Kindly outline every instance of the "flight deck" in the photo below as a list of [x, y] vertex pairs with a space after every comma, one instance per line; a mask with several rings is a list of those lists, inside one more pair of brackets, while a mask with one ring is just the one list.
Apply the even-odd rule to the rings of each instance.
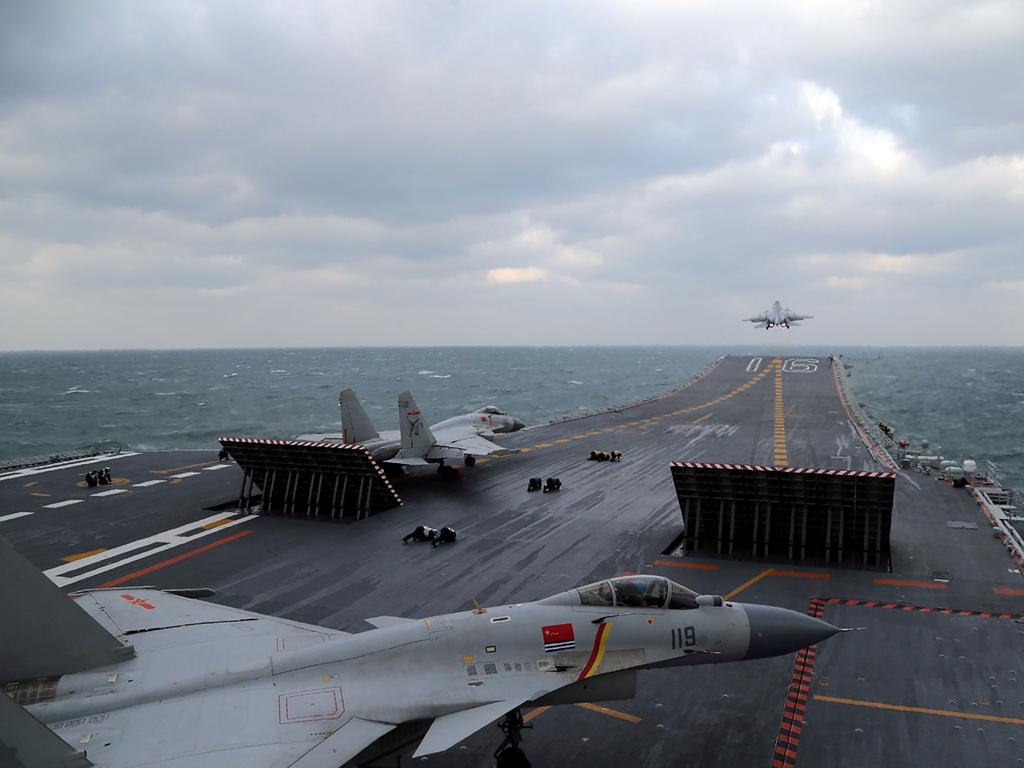
[[[214, 589], [213, 602], [352, 632], [368, 630], [365, 618], [384, 614], [416, 618], [489, 605], [529, 601], [605, 577], [633, 573], [659, 573], [702, 593], [801, 610], [852, 630], [797, 655], [743, 663], [645, 671], [634, 700], [527, 710], [523, 747], [535, 766], [811, 766], [1024, 764], [1024, 684], [1019, 683], [1024, 580], [969, 488], [955, 488], [935, 475], [896, 469], [853, 418], [836, 382], [841, 373], [829, 356], [791, 358], [768, 355], [724, 357], [686, 386], [644, 403], [529, 428], [498, 440], [518, 453], [480, 460], [451, 482], [430, 471], [390, 479], [402, 505], [355, 520], [330, 521], [245, 513], [237, 504], [245, 489], [242, 471], [213, 450], [124, 454], [0, 474], [0, 534], [66, 591], [122, 585]], [[864, 566], [811, 556], [688, 550], [672, 462], [778, 469], [801, 468], [894, 477], [887, 556]], [[487, 766], [502, 734], [492, 726], [428, 762], [440, 766]], [[460, 537], [453, 545], [402, 544], [402, 537], [420, 524], [455, 527]], [[113, 482], [99, 489], [86, 486], [82, 473], [109, 464]], [[560, 492], [527, 493], [528, 479], [558, 476]], [[594, 450], [621, 450], [622, 462], [587, 461]], [[412, 762], [413, 743], [404, 748], [402, 763]]]

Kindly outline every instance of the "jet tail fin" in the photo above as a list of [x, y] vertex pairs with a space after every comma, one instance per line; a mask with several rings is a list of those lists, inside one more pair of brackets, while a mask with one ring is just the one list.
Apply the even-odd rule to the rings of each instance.
[[410, 391], [404, 391], [398, 398], [399, 419], [401, 435], [401, 449], [397, 458], [423, 458], [436, 442], [435, 438], [424, 418]]
[[88, 768], [94, 764], [86, 758], [86, 753], [73, 748], [27, 711], [6, 695], [0, 694], [0, 765], [5, 767], [32, 768], [39, 766], [58, 768]]
[[134, 653], [132, 646], [121, 642], [85, 612], [41, 572], [16, 552], [5, 539], [0, 538], [0, 614], [11, 623], [10, 631], [0, 632], [0, 683], [40, 677], [53, 677], [117, 663], [130, 658]]
[[366, 414], [353, 390], [346, 388], [339, 393], [339, 404], [341, 412], [343, 439], [346, 443], [362, 443], [379, 438], [379, 434], [368, 415]]

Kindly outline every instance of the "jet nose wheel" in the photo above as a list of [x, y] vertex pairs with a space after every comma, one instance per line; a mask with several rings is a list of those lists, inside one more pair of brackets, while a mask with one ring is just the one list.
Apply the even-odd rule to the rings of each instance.
[[504, 734], [505, 738], [494, 753], [495, 763], [496, 768], [531, 768], [531, 763], [519, 745], [522, 738], [521, 732], [524, 728], [528, 729], [534, 726], [524, 724], [521, 710], [517, 708], [506, 715], [498, 724]]

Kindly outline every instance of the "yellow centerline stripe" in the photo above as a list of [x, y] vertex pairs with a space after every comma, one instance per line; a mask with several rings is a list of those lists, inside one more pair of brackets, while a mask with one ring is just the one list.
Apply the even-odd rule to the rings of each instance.
[[96, 549], [76, 554], [70, 555], [60, 558], [63, 561], [68, 562], [72, 562], [107, 551], [107, 548], [99, 548]]
[[1020, 725], [1024, 725], [1024, 719], [993, 715], [927, 708], [903, 705], [899, 705], [829, 696], [815, 694], [812, 699], [819, 701], [871, 708], [875, 709], [969, 719]]
[[730, 600], [738, 594], [773, 573], [772, 569], [766, 569], [734, 589], [723, 596], [723, 600]]
[[641, 723], [641, 718], [634, 715], [632, 715], [600, 705], [589, 703], [578, 703], [577, 706], [601, 714], [613, 717], [635, 724]]
[[223, 519], [204, 524], [200, 528], [207, 529], [211, 529], [219, 527], [235, 521], [228, 519]]

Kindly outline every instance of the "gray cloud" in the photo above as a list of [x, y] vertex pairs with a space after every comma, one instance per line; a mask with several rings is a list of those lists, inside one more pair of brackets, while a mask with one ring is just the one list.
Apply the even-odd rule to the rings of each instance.
[[[741, 342], [755, 338], [736, 321], [777, 298], [818, 316], [791, 337], [811, 343], [1024, 343], [1024, 225], [1024, 8], [1012, 2], [862, 4], [783, 2], [750, 9], [700, 2], [684, 4], [310, 3], [50, 3], [5, 4], [0, 11], [0, 328], [0, 348], [301, 344]], [[974, 319], [951, 327], [945, 320], [955, 311]]]

